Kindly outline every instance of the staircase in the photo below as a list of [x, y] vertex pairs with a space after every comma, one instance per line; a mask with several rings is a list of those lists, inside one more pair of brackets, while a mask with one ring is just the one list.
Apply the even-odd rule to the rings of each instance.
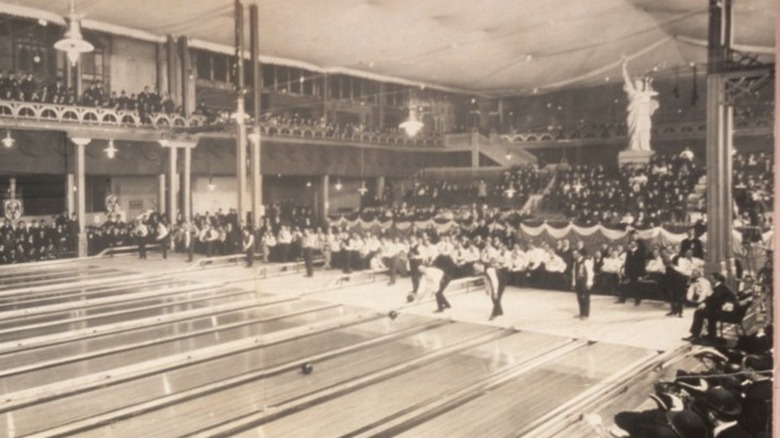
[[479, 167], [479, 162], [482, 162], [486, 158], [496, 164], [493, 167], [509, 168], [513, 166], [528, 164], [537, 162], [537, 158], [532, 154], [510, 143], [494, 134], [488, 137], [476, 132], [464, 134], [453, 134], [445, 136], [445, 145], [448, 150], [457, 151], [468, 151], [472, 152], [472, 167]]

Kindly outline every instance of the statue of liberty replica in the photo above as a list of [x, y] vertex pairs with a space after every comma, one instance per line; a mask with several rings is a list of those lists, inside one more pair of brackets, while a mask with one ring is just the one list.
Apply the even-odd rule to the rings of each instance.
[[622, 63], [622, 72], [624, 80], [624, 90], [628, 97], [627, 116], [628, 148], [619, 154], [619, 162], [643, 164], [648, 162], [653, 153], [651, 143], [652, 116], [659, 107], [659, 102], [654, 98], [659, 95], [652, 87], [652, 79], [646, 76], [632, 81], [627, 69], [627, 60], [624, 56]]

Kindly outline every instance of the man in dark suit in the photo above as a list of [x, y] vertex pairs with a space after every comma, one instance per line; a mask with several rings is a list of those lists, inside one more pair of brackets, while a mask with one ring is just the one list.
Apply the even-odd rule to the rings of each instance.
[[681, 243], [679, 255], [683, 256], [688, 250], [692, 250], [692, 256], [700, 259], [704, 259], [704, 251], [702, 242], [696, 234], [694, 228], [690, 228], [687, 232], [687, 236]]
[[624, 269], [626, 277], [628, 278], [628, 283], [624, 285], [620, 288], [620, 293], [619, 302], [624, 304], [628, 295], [633, 293], [635, 298], [635, 305], [639, 305], [642, 298], [642, 292], [640, 288], [639, 279], [645, 276], [645, 255], [640, 246], [638, 241], [634, 239], [629, 241], [625, 259]]
[[587, 319], [589, 316], [590, 300], [590, 285], [588, 281], [588, 271], [583, 254], [576, 250], [573, 252], [574, 258], [573, 273], [572, 271], [574, 289], [577, 296], [579, 311], [578, 317], [583, 320]]
[[682, 340], [691, 341], [698, 340], [701, 336], [701, 330], [703, 326], [704, 319], [707, 318], [707, 340], [714, 342], [717, 322], [725, 317], [729, 316], [735, 311], [738, 304], [737, 298], [733, 291], [725, 284], [725, 277], [721, 274], [717, 272], [712, 274], [713, 282], [713, 293], [696, 309], [690, 330], [690, 335]]

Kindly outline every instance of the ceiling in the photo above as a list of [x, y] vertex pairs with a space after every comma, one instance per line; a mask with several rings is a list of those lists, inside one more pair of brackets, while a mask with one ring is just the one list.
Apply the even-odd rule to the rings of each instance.
[[[260, 18], [261, 54], [323, 71], [342, 71], [370, 77], [391, 77], [399, 80], [488, 95], [528, 94], [619, 80], [621, 55], [629, 56], [631, 73], [639, 74], [655, 70], [657, 75], [670, 74], [678, 66], [706, 63], [707, 0], [271, 0], [244, 0], [244, 4], [258, 4]], [[77, 11], [84, 15], [86, 29], [89, 21], [119, 26], [161, 37], [169, 33], [193, 37], [193, 46], [215, 44], [229, 52], [234, 37], [233, 0], [76, 0]], [[773, 61], [776, 17], [775, 0], [734, 0], [735, 47], [763, 53], [763, 60]], [[0, 7], [23, 7], [63, 16], [67, 13], [67, 0], [0, 0]]]

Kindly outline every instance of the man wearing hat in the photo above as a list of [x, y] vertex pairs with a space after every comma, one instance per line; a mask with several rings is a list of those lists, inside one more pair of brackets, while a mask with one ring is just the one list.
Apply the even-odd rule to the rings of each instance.
[[717, 272], [712, 274], [713, 282], [713, 293], [703, 301], [697, 308], [695, 312], [690, 330], [690, 335], [682, 340], [691, 341], [698, 340], [701, 336], [701, 331], [705, 317], [707, 320], [707, 340], [711, 341], [715, 341], [717, 322], [731, 315], [736, 309], [738, 302], [737, 298], [733, 291], [725, 284], [725, 277], [721, 274]]
[[707, 427], [703, 419], [695, 412], [684, 407], [683, 403], [678, 397], [665, 393], [663, 394], [650, 396], [657, 403], [657, 408], [640, 412], [620, 412], [614, 417], [615, 424], [610, 431], [611, 435], [615, 437], [648, 438], [702, 438], [708, 435]]
[[705, 394], [705, 400], [707, 418], [713, 426], [712, 433], [713, 438], [752, 438], [752, 435], [743, 429], [737, 421], [742, 412], [742, 407], [740, 402], [734, 394], [722, 387], [714, 387], [707, 390]]

